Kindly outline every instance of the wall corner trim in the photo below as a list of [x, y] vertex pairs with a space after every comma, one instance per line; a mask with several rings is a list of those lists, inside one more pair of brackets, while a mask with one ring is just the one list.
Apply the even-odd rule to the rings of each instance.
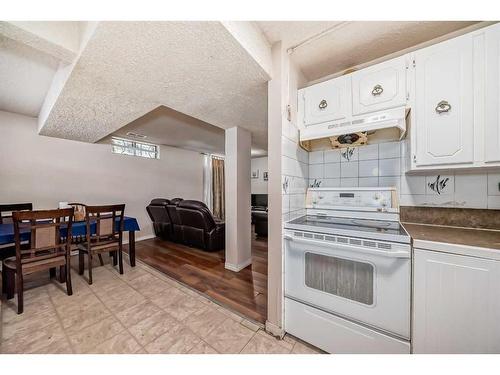
[[286, 333], [284, 329], [280, 327], [275, 324], [270, 322], [271, 321], [266, 320], [265, 327], [266, 332], [280, 339], [282, 339]]

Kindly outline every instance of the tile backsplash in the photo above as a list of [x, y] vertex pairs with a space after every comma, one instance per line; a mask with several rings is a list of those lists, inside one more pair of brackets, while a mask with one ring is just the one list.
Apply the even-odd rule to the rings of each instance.
[[432, 173], [427, 175], [406, 175], [406, 141], [397, 141], [335, 150], [315, 151], [309, 153], [308, 186], [321, 187], [355, 187], [396, 186], [400, 195], [400, 204], [410, 206], [460, 207], [500, 209], [500, 173], [467, 173], [458, 171], [445, 174]]
[[308, 182], [309, 165], [308, 160], [308, 153], [299, 146], [297, 142], [297, 138], [292, 134], [283, 133], [282, 138], [282, 208], [284, 221], [290, 220], [296, 217], [304, 214], [306, 193]]

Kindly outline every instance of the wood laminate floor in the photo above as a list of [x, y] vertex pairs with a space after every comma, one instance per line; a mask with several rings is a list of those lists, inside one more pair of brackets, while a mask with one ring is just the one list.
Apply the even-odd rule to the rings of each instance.
[[267, 239], [256, 238], [253, 234], [252, 245], [252, 265], [238, 272], [230, 271], [224, 268], [223, 252], [207, 252], [156, 238], [142, 241], [136, 243], [136, 258], [186, 285], [199, 291], [218, 302], [236, 311], [253, 320], [264, 323], [267, 316]]

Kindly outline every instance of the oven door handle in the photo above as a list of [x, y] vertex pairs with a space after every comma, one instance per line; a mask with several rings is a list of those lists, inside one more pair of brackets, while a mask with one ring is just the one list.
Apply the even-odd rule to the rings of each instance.
[[[396, 258], [410, 258], [410, 252], [402, 250], [391, 251], [379, 250], [365, 248], [354, 246], [347, 246], [343, 244], [335, 243], [336, 246], [347, 248], [351, 251], [373, 255], [385, 257]], [[310, 240], [296, 238], [289, 235], [285, 235], [283, 239], [300, 243], [301, 243], [327, 247], [333, 245], [322, 241]]]

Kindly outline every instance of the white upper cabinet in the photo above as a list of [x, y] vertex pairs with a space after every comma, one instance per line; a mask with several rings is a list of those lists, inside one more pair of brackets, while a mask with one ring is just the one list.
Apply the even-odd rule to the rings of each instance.
[[486, 58], [485, 75], [486, 78], [485, 83], [486, 87], [485, 98], [485, 121], [484, 144], [485, 164], [496, 162], [500, 162], [500, 27], [496, 26], [488, 28], [485, 34], [485, 54]]
[[414, 130], [413, 155], [415, 166], [440, 166], [445, 167], [455, 164], [474, 163], [474, 103], [473, 40], [472, 35], [468, 34], [463, 36], [416, 51], [414, 55], [415, 66], [414, 73], [415, 97], [412, 127]]
[[409, 128], [410, 147], [408, 172], [479, 168], [500, 168], [500, 22], [381, 63], [365, 68], [348, 75], [333, 79], [299, 90], [298, 101], [298, 122], [301, 140], [321, 138], [344, 132], [348, 133], [376, 129], [369, 127], [378, 121], [387, 128], [393, 123], [384, 117], [405, 107], [410, 109], [405, 128]]
[[352, 89], [353, 115], [359, 115], [401, 106], [405, 106], [407, 97], [406, 80], [407, 61], [408, 57], [406, 55], [357, 71], [352, 74]]
[[414, 67], [410, 67], [411, 89], [411, 171], [481, 167], [500, 167], [500, 23], [492, 25], [418, 51], [414, 53], [415, 62]]
[[500, 315], [500, 302], [498, 288], [500, 281], [500, 261], [414, 249], [413, 336], [413, 352], [418, 354], [425, 353], [500, 353], [500, 326], [498, 322]]
[[343, 76], [338, 78], [323, 82], [306, 88], [299, 91], [299, 112], [303, 112], [303, 126], [308, 126], [345, 119], [351, 117], [351, 76]]

